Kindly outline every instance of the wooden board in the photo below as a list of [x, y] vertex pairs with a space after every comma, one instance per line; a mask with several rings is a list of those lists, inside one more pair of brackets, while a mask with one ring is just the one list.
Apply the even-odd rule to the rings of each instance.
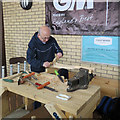
[[[10, 83], [2, 81], [2, 85], [3, 87], [7, 87], [8, 90], [15, 93], [31, 99], [41, 102], [45, 104], [53, 103], [57, 105], [61, 110], [66, 111], [72, 114], [77, 117], [77, 116], [88, 104], [91, 101], [91, 99], [94, 104], [94, 106], [97, 102], [100, 96], [98, 95], [100, 91], [100, 87], [93, 85], [89, 85], [88, 89], [83, 90], [79, 90], [72, 92], [68, 92], [66, 91], [67, 87], [66, 84], [61, 82], [57, 76], [52, 74], [46, 73], [40, 73], [39, 77], [38, 75], [38, 80], [31, 80], [33, 83], [37, 82], [42, 84], [48, 81], [50, 81], [50, 84], [48, 86], [53, 88], [57, 90], [58, 90], [58, 92], [54, 92], [46, 89], [44, 88], [40, 90], [39, 90], [34, 86], [26, 82], [27, 83], [18, 86], [17, 83], [17, 81], [14, 77], [15, 82], [14, 83]], [[61, 100], [55, 97], [61, 93], [72, 97], [71, 99], [67, 101]], [[97, 98], [98, 99], [94, 99], [95, 95]], [[85, 117], [84, 115], [83, 117]], [[37, 74], [36, 75], [37, 77]]]
[[118, 88], [119, 88], [118, 84], [118, 80], [115, 80], [101, 77], [96, 76], [90, 83], [92, 85], [96, 85], [100, 86], [101, 90], [101, 98], [104, 96], [114, 97], [119, 96]]
[[89, 69], [90, 74], [93, 70], [94, 72], [94, 68], [92, 67], [87, 67], [82, 65], [82, 66], [69, 65], [57, 63], [55, 63], [55, 64], [50, 67], [53, 68], [59, 68], [57, 69], [64, 68], [70, 70], [75, 70], [75, 69], [79, 70], [81, 68]]
[[4, 117], [9, 113], [10, 113], [9, 98], [8, 100], [9, 92], [7, 91], [5, 92], [4, 92], [0, 98], [0, 99], [2, 103], [2, 107], [1, 105], [2, 109], [2, 114], [1, 112], [2, 115], [0, 116]]

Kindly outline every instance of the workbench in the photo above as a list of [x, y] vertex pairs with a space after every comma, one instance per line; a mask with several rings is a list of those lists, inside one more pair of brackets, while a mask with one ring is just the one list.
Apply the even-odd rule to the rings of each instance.
[[[65, 115], [65, 118], [67, 115], [67, 117], [71, 116], [77, 118], [92, 118], [92, 114], [96, 106], [96, 105], [100, 98], [100, 87], [98, 86], [93, 85], [89, 85], [88, 89], [83, 89], [85, 90], [80, 89], [73, 92], [68, 92], [66, 91], [67, 87], [66, 83], [62, 83], [56, 75], [51, 74], [43, 72], [44, 73], [36, 74], [38, 80], [32, 80], [33, 83], [37, 82], [41, 84], [43, 84], [48, 81], [50, 81], [50, 83], [48, 86], [53, 88], [59, 92], [54, 92], [49, 90], [45, 88], [41, 89], [38, 89], [34, 86], [33, 85], [26, 82], [24, 84], [18, 85], [18, 81], [17, 83], [19, 77], [15, 77], [13, 80], [15, 81], [12, 83], [6, 82], [1, 80], [0, 78], [0, 83], [5, 90], [7, 90], [16, 94], [29, 98], [33, 100], [38, 101], [44, 104], [45, 104], [46, 108], [48, 108], [52, 106], [58, 110], [64, 111]], [[68, 100], [62, 100], [55, 97], [59, 94], [64, 94], [72, 97]], [[59, 112], [58, 111], [59, 117], [61, 117], [63, 116], [59, 114]], [[54, 112], [54, 109], [51, 109], [51, 112]], [[7, 78], [9, 78], [8, 76]], [[57, 111], [56, 112], [57, 114]]]

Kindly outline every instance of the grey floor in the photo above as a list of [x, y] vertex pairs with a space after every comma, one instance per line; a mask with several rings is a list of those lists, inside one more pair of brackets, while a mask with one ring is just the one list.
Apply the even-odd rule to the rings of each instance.
[[5, 118], [20, 118], [29, 113], [30, 112], [26, 110], [19, 108], [21, 109], [18, 109], [10, 114], [8, 115], [4, 118], [1, 120], [5, 120]]

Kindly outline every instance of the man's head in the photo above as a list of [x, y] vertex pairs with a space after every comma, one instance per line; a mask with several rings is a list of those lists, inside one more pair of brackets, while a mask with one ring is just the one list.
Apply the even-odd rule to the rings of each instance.
[[41, 41], [45, 43], [48, 41], [51, 34], [51, 32], [50, 28], [46, 26], [44, 26], [40, 27], [40, 29], [38, 31], [38, 36]]

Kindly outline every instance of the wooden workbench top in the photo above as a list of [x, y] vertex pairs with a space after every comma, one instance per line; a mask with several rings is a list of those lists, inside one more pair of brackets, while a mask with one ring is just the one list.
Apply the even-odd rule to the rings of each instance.
[[[80, 111], [82, 111], [88, 104], [93, 103], [97, 101], [99, 100], [100, 96], [100, 87], [98, 86], [93, 85], [89, 85], [88, 89], [83, 90], [81, 89], [77, 90], [73, 92], [68, 92], [66, 91], [67, 87], [66, 83], [62, 83], [57, 76], [52, 74], [46, 73], [42, 73], [38, 75], [36, 73], [38, 80], [32, 80], [34, 79], [30, 80], [35, 83], [36, 82], [41, 83], [39, 84], [44, 84], [45, 82], [50, 81], [50, 84], [48, 86], [53, 88], [57, 90], [59, 92], [54, 92], [49, 90], [45, 88], [39, 90], [34, 86], [30, 84], [27, 82], [23, 84], [19, 85], [18, 85], [17, 81], [19, 77], [14, 78], [14, 83], [5, 82], [0, 79], [0, 85], [1, 83], [3, 87], [7, 88], [7, 90], [12, 92], [23, 96], [37, 101], [41, 102], [45, 104], [54, 103], [52, 104], [57, 104], [60, 109], [68, 112], [73, 114], [74, 115], [78, 115]], [[56, 98], [57, 95], [61, 93], [73, 97], [67, 101]], [[95, 101], [94, 100], [95, 98]]]

